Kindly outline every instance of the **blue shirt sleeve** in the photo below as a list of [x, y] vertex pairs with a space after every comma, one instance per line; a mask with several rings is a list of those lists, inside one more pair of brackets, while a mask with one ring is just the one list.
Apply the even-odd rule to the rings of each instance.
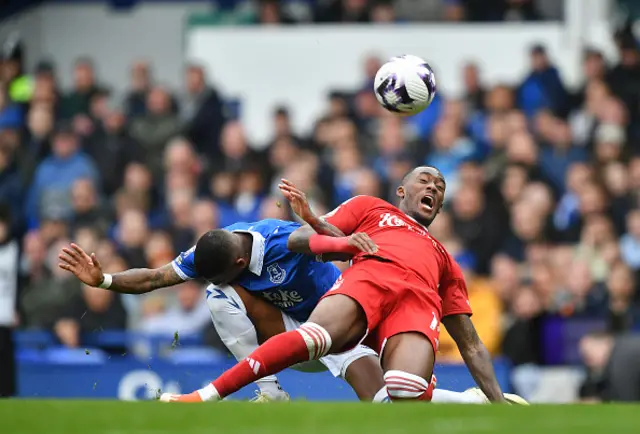
[[179, 255], [171, 263], [174, 270], [183, 280], [190, 280], [195, 279], [199, 277], [195, 269], [194, 261], [194, 257], [195, 245], [193, 247]]

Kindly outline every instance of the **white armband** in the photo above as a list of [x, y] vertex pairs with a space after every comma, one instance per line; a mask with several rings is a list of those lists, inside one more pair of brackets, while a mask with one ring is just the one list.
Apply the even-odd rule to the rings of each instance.
[[98, 286], [99, 288], [106, 289], [110, 288], [111, 284], [112, 284], [113, 278], [111, 274], [106, 274], [106, 272], [103, 276], [103, 280]]

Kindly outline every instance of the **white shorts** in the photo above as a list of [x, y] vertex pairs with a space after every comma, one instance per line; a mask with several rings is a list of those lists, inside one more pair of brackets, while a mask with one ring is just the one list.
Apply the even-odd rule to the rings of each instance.
[[[241, 360], [245, 358], [258, 347], [257, 333], [248, 315], [244, 304], [233, 288], [229, 285], [208, 285], [207, 290], [207, 304], [209, 308], [214, 326], [223, 343], [230, 350], [237, 360]], [[322, 372], [328, 370], [336, 377], [344, 377], [347, 369], [351, 363], [365, 356], [378, 356], [373, 349], [360, 345], [350, 351], [333, 355], [329, 355], [317, 360], [301, 363], [291, 368], [304, 372]], [[283, 323], [286, 331], [291, 331], [300, 327], [301, 323], [282, 312]]]
[[[366, 356], [372, 356], [377, 357], [377, 353], [372, 349], [363, 345], [359, 345], [348, 352], [328, 355], [316, 360], [311, 361], [298, 364], [291, 367], [293, 369], [304, 372], [322, 372], [328, 370], [336, 377], [345, 377], [347, 369], [354, 361]], [[282, 312], [283, 321], [285, 325], [286, 331], [294, 330], [300, 327], [301, 323]]]

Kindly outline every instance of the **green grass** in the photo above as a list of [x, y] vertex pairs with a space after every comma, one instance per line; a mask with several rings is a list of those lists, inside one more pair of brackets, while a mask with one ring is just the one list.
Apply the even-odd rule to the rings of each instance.
[[322, 434], [416, 434], [420, 433], [439, 434], [551, 434], [584, 434], [588, 433], [609, 434], [640, 433], [640, 406], [607, 405], [561, 406], [462, 406], [415, 404], [380, 405], [352, 403], [302, 403], [257, 404], [234, 402], [199, 404], [165, 404], [158, 402], [77, 401], [47, 400], [2, 400], [0, 404], [0, 433], [5, 434], [216, 434], [242, 433], [255, 434], [317, 433]]

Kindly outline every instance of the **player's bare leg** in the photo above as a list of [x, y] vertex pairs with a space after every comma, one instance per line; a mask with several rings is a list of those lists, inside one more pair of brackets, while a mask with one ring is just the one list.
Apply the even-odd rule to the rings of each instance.
[[430, 387], [435, 360], [435, 352], [430, 340], [423, 334], [414, 332], [396, 334], [387, 340], [382, 356], [382, 367], [385, 373], [384, 377], [388, 394], [392, 401], [413, 400], [422, 400], [431, 401], [433, 386]]
[[[274, 336], [286, 332], [286, 328], [280, 311], [272, 305], [257, 297], [240, 287], [234, 285], [234, 288], [246, 307], [247, 313], [254, 325], [261, 343]], [[345, 371], [344, 379], [354, 390], [359, 399], [365, 401], [372, 401], [377, 393], [384, 385], [383, 374], [378, 357], [366, 356], [352, 362]], [[260, 386], [260, 379], [256, 382]]]
[[[369, 402], [374, 400], [377, 394], [384, 386], [383, 373], [378, 358], [371, 356], [365, 356], [351, 363], [347, 369], [344, 377], [347, 382], [354, 390], [360, 400]], [[388, 396], [384, 392], [385, 397]]]
[[303, 362], [320, 359], [331, 351], [335, 353], [356, 343], [366, 334], [367, 322], [363, 309], [352, 299], [339, 293], [321, 300], [314, 310], [309, 320], [298, 329], [277, 335], [271, 338], [245, 359], [224, 373], [209, 385], [191, 394], [171, 397], [171, 401], [198, 402], [212, 400], [219, 400], [239, 390], [243, 387], [263, 377], [277, 373], [290, 366]]

